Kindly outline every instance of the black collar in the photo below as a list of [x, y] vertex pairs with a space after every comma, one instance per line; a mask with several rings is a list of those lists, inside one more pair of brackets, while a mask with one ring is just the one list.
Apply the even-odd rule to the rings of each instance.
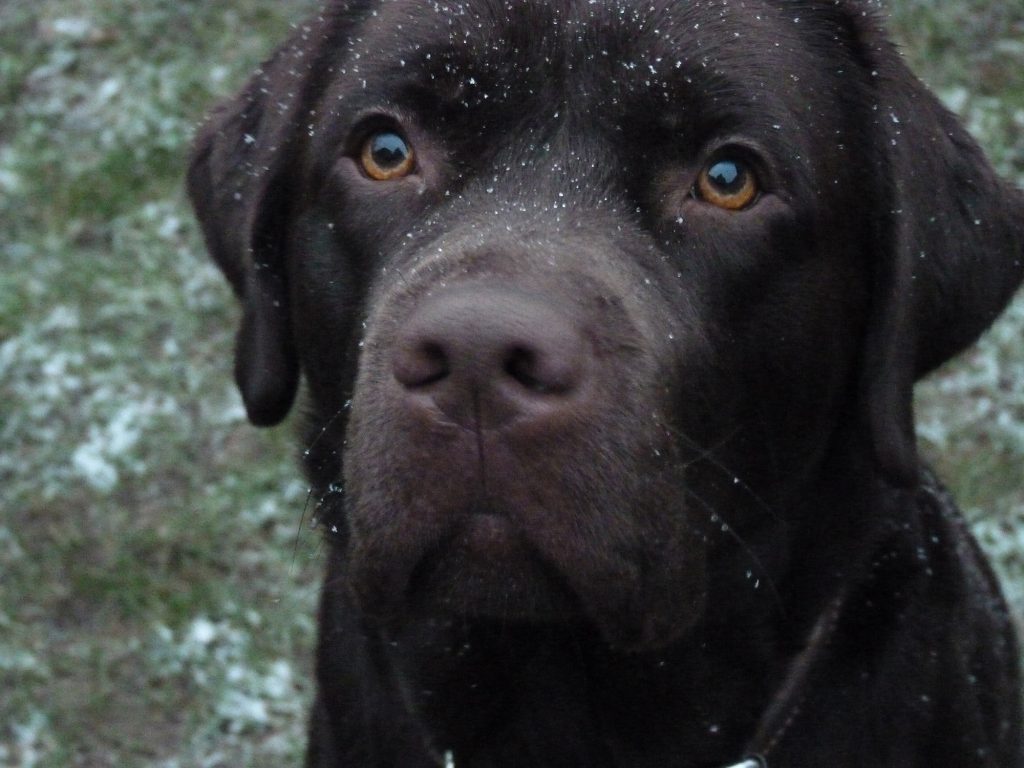
[[769, 768], [768, 758], [801, 714], [803, 704], [807, 696], [811, 676], [832, 639], [846, 600], [846, 590], [844, 587], [819, 616], [812, 629], [802, 650], [791, 661], [785, 677], [759, 722], [753, 738], [749, 743], [745, 752], [747, 756], [741, 762], [722, 768]]

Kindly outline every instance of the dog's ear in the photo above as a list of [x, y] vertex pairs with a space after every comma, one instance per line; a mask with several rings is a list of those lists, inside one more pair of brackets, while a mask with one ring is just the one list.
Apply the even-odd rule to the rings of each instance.
[[231, 284], [244, 309], [236, 344], [235, 375], [250, 421], [266, 427], [280, 422], [290, 410], [298, 387], [299, 364], [292, 337], [286, 260], [291, 223], [303, 204], [301, 178], [306, 160], [307, 129], [332, 68], [331, 56], [336, 58], [353, 24], [372, 3], [367, 0], [338, 3], [295, 30], [291, 38], [266, 61], [235, 98], [216, 108], [199, 131], [193, 146], [186, 185], [210, 253]]
[[912, 404], [914, 382], [971, 344], [1002, 311], [1024, 278], [1024, 194], [997, 177], [977, 145], [958, 121], [910, 71], [864, 3], [850, 2], [850, 17], [856, 31], [858, 53], [874, 90], [869, 108], [874, 135], [877, 214], [870, 261], [874, 266], [873, 306], [869, 320], [861, 395], [876, 457], [890, 482], [908, 487], [917, 482], [918, 466]]
[[289, 69], [293, 52], [286, 44], [254, 75], [238, 96], [214, 110], [200, 130], [194, 143], [187, 178], [188, 191], [209, 251], [242, 303], [243, 315], [236, 342], [235, 375], [249, 418], [255, 425], [268, 426], [282, 421], [292, 405], [298, 385], [298, 364], [291, 337], [285, 257], [288, 227], [294, 202], [292, 177], [300, 150], [289, 127], [297, 120], [299, 84]]

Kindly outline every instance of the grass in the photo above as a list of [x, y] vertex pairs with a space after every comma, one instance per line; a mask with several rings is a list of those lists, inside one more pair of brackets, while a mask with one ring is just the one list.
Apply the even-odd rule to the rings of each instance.
[[201, 110], [234, 88], [310, 3], [205, 3], [60, 1], [9, 2], [0, 7], [0, 72], [4, 74], [0, 119], [0, 228], [5, 233], [0, 274], [0, 426], [3, 509], [0, 538], [0, 766], [296, 765], [301, 749], [319, 565], [316, 538], [298, 531], [305, 494], [292, 465], [289, 429], [259, 435], [249, 428], [228, 374], [236, 312], [223, 280], [206, 258], [180, 189], [184, 152]]
[[[216, 99], [229, 93], [313, 3], [234, 0], [229, 4], [179, 0], [6, 0], [0, 4], [0, 312], [0, 703], [0, 767], [273, 766], [297, 764], [301, 754], [320, 563], [318, 539], [300, 526], [306, 493], [293, 464], [291, 427], [259, 433], [248, 426], [229, 374], [236, 308], [222, 278], [208, 262], [181, 190], [183, 159], [195, 122]], [[1024, 299], [1008, 316], [966, 357], [920, 388], [919, 410], [924, 447], [955, 488], [985, 545], [995, 556], [1017, 609], [1024, 609], [1024, 344]], [[904, 0], [894, 3], [894, 25], [918, 71], [964, 116], [1002, 171], [1024, 183], [1024, 8], [997, 0], [939, 3]]]

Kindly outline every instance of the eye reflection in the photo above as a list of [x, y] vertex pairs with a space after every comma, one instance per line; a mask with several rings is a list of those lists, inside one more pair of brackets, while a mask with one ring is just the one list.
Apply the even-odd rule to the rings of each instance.
[[386, 181], [401, 178], [410, 174], [414, 165], [414, 153], [407, 141], [395, 131], [382, 131], [372, 135], [364, 142], [361, 154], [361, 161], [363, 169], [370, 178], [380, 181]]
[[729, 161], [722, 161], [715, 164], [709, 169], [708, 174], [709, 180], [718, 188], [722, 190], [733, 191], [737, 185], [737, 181], [742, 180], [742, 174], [736, 163]]
[[756, 201], [760, 191], [754, 173], [744, 161], [727, 158], [714, 161], [701, 172], [694, 192], [696, 197], [715, 206], [732, 211], [736, 211], [746, 208]]

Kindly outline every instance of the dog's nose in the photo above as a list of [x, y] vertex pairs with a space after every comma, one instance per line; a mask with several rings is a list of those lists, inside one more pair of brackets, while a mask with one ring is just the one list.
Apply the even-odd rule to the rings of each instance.
[[393, 360], [394, 378], [405, 388], [411, 403], [468, 428], [492, 429], [518, 419], [543, 422], [569, 414], [581, 397], [591, 360], [590, 347], [570, 312], [556, 306], [551, 299], [494, 288], [467, 286], [432, 294], [419, 305], [398, 335]]

